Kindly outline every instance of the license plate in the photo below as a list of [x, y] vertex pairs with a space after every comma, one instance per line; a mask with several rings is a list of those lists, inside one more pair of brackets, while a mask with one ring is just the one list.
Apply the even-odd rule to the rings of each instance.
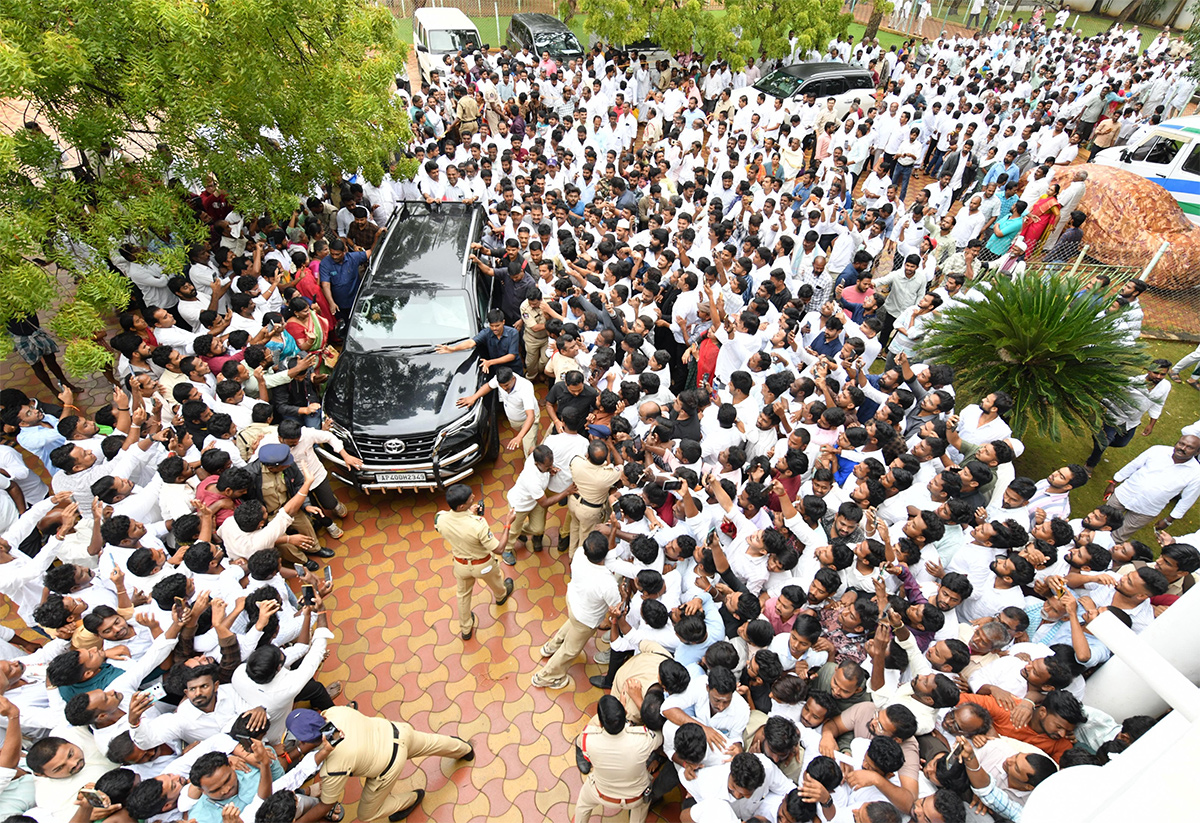
[[428, 476], [423, 472], [401, 472], [399, 473], [387, 473], [377, 474], [375, 477], [376, 482], [384, 483], [399, 482], [425, 482]]

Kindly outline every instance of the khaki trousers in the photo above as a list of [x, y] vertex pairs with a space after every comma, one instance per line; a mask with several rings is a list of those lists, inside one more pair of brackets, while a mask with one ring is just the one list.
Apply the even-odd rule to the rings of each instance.
[[411, 725], [404, 723], [394, 723], [400, 735], [396, 741], [397, 757], [391, 766], [383, 775], [363, 779], [363, 789], [358, 808], [358, 817], [363, 820], [382, 818], [413, 805], [417, 798], [415, 790], [410, 787], [410, 781], [399, 782], [399, 778], [409, 758], [435, 756], [457, 759], [467, 755], [471, 750], [470, 745], [461, 740], [447, 736], [416, 731]]
[[1157, 514], [1146, 514], [1130, 510], [1125, 507], [1113, 496], [1108, 501], [1108, 505], [1112, 506], [1124, 515], [1123, 525], [1112, 533], [1113, 539], [1118, 542], [1122, 542], [1128, 539], [1139, 530], [1156, 519]]
[[[554, 653], [538, 673], [539, 679], [548, 680], [557, 679], [565, 675], [567, 670], [582, 651], [591, 637], [596, 634], [596, 628], [588, 626], [574, 618], [568, 609], [567, 618], [555, 634], [546, 644]], [[597, 649], [608, 648], [607, 640], [597, 637]]]
[[574, 823], [589, 823], [594, 813], [601, 808], [605, 811], [602, 817], [623, 810], [628, 810], [630, 823], [644, 823], [648, 817], [649, 805], [642, 797], [631, 803], [611, 804], [601, 798], [592, 780], [588, 778], [583, 783], [576, 803]]
[[[521, 440], [521, 446], [526, 458], [530, 455], [537, 444], [537, 440], [539, 432], [540, 418], [540, 412], [535, 417], [533, 424]], [[521, 428], [524, 424], [523, 420], [519, 423], [511, 423], [514, 438]]]
[[598, 508], [585, 504], [575, 495], [571, 495], [568, 499], [568, 510], [571, 516], [570, 531], [570, 555], [572, 559], [575, 551], [582, 542], [593, 530], [607, 519], [608, 509], [607, 503]]
[[522, 512], [516, 512], [513, 522], [510, 528], [510, 536], [506, 549], [512, 552], [518, 544], [518, 539], [521, 535], [542, 537], [545, 531], [546, 511], [543, 506], [535, 506], [533, 510]]
[[456, 585], [459, 613], [459, 632], [464, 633], [470, 630], [473, 624], [471, 609], [473, 592], [476, 581], [482, 581], [491, 592], [496, 602], [505, 596], [506, 592], [503, 575], [501, 571], [499, 558], [492, 556], [487, 562], [473, 565], [466, 564], [453, 560], [453, 569]]
[[542, 376], [548, 361], [547, 352], [549, 338], [535, 339], [526, 336], [524, 340], [526, 352], [525, 357], [525, 378], [534, 380]]

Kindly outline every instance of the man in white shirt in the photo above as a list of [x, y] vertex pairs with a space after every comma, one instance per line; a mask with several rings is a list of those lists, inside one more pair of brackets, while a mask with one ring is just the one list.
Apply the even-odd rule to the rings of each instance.
[[1179, 494], [1179, 499], [1169, 515], [1155, 523], [1156, 529], [1165, 530], [1176, 520], [1184, 516], [1200, 495], [1200, 463], [1195, 459], [1200, 450], [1200, 437], [1185, 434], [1172, 446], [1152, 446], [1117, 472], [1106, 488], [1106, 495], [1111, 494], [1107, 502], [1125, 515], [1125, 523], [1112, 533], [1115, 542], [1124, 540], [1152, 521], [1173, 497]]

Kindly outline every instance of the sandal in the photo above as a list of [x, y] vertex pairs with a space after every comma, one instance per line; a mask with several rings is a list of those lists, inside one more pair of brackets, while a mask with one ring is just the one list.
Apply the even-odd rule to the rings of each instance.
[[1184, 384], [1194, 389], [1200, 390], [1200, 381], [1196, 378], [1191, 378], [1184, 382], [1186, 383]]
[[335, 681], [327, 687], [327, 692], [330, 698], [333, 699], [337, 698], [343, 691], [343, 685], [342, 681]]
[[345, 810], [343, 804], [338, 801], [322, 819], [331, 823], [341, 823], [345, 816]]
[[1182, 381], [1181, 377], [1179, 372], [1172, 371], [1168, 373], [1168, 377], [1175, 383], [1181, 383]]

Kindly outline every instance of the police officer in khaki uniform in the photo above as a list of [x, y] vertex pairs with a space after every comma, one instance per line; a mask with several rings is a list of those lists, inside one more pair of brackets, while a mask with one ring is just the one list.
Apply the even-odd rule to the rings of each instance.
[[506, 519], [501, 536], [497, 539], [482, 515], [482, 502], [476, 510], [476, 495], [468, 485], [459, 483], [446, 489], [445, 500], [451, 511], [439, 511], [435, 517], [435, 527], [449, 546], [453, 557], [459, 612], [460, 632], [464, 640], [472, 639], [477, 621], [471, 609], [473, 589], [476, 581], [482, 581], [492, 593], [497, 605], [503, 605], [513, 593], [514, 583], [513, 578], [504, 578], [499, 568], [500, 554], [507, 542], [513, 518], [512, 511]]
[[530, 380], [537, 380], [543, 375], [548, 361], [547, 352], [549, 334], [546, 330], [547, 310], [538, 286], [530, 286], [527, 296], [519, 308], [525, 347], [525, 377]]
[[663, 743], [662, 733], [640, 726], [627, 725], [625, 710], [620, 701], [611, 695], [605, 695], [598, 701], [597, 722], [588, 726], [580, 735], [577, 745], [592, 766], [580, 790], [575, 809], [575, 823], [589, 823], [594, 813], [603, 807], [605, 815], [622, 810], [628, 810], [630, 823], [645, 823], [649, 809], [645, 794], [652, 781], [647, 762]]
[[578, 491], [568, 499], [568, 510], [571, 516], [569, 549], [572, 557], [579, 545], [595, 528], [606, 520], [608, 513], [608, 495], [613, 485], [623, 478], [622, 468], [609, 462], [610, 454], [620, 463], [621, 457], [618, 451], [611, 450], [603, 440], [592, 440], [589, 444], [587, 454], [573, 459], [570, 464], [571, 477]]
[[407, 818], [423, 799], [425, 790], [408, 788], [408, 781], [397, 782], [409, 758], [435, 756], [471, 762], [476, 757], [472, 745], [460, 738], [417, 731], [409, 724], [364, 715], [349, 706], [336, 706], [319, 713], [310, 709], [293, 710], [286, 718], [286, 729], [298, 740], [302, 753], [316, 748], [326, 735], [334, 748], [321, 766], [319, 813], [312, 812], [318, 820], [343, 799], [348, 779], [355, 776], [363, 781], [357, 817], [365, 822], [385, 817], [394, 823]]

